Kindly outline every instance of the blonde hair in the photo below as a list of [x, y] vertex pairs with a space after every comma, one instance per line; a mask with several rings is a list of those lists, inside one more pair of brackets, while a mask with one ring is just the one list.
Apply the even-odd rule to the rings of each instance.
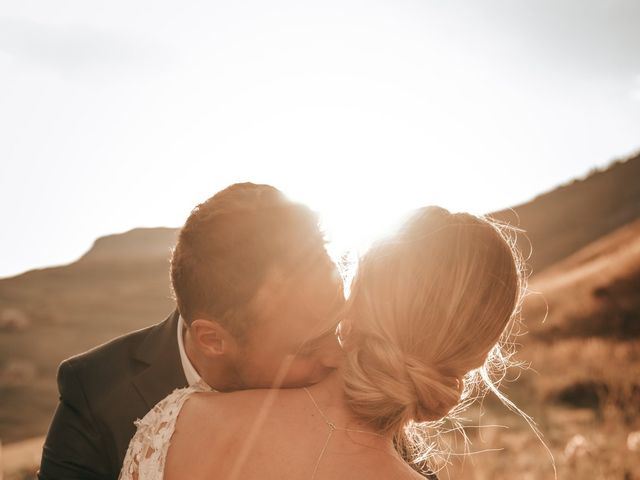
[[422, 453], [411, 444], [411, 433], [404, 428], [412, 422], [434, 422], [446, 417], [470, 395], [474, 382], [492, 382], [486, 374], [491, 362], [502, 358], [498, 342], [518, 310], [524, 288], [524, 279], [518, 252], [499, 224], [489, 219], [465, 213], [453, 214], [439, 207], [426, 207], [417, 211], [395, 235], [374, 245], [360, 262], [347, 305], [344, 329], [346, 359], [344, 367], [345, 392], [349, 406], [357, 416], [384, 432], [392, 432], [399, 448], [410, 451], [416, 459]]

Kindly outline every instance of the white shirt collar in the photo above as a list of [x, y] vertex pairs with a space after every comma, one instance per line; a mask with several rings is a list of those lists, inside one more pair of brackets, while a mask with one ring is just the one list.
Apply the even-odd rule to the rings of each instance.
[[184, 333], [186, 329], [186, 324], [181, 316], [179, 315], [177, 331], [177, 335], [180, 357], [183, 370], [189, 386], [193, 386], [197, 383], [202, 381], [202, 379], [188, 357], [184, 345]]

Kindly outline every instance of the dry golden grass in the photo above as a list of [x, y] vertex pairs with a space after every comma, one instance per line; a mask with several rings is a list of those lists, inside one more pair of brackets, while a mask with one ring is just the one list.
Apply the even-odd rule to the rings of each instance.
[[[44, 441], [44, 437], [37, 437], [30, 439], [15, 443], [0, 449], [0, 457], [2, 460], [0, 463], [5, 480], [19, 480], [34, 479], [36, 467], [39, 464], [40, 454]], [[0, 478], [3, 478], [1, 474]]]
[[[470, 441], [469, 452], [489, 451], [460, 457], [452, 456], [452, 464], [438, 473], [441, 479], [477, 480], [490, 479], [556, 479], [553, 466], [555, 461], [558, 479], [640, 479], [640, 441], [633, 438], [640, 437], [640, 428], [640, 340], [625, 341], [601, 339], [569, 339], [554, 343], [529, 342], [518, 355], [531, 363], [531, 369], [526, 371], [512, 384], [506, 383], [503, 389], [518, 406], [533, 417], [544, 437], [543, 441], [553, 454], [553, 460], [543, 445], [524, 420], [490, 397], [486, 397], [482, 410], [477, 408], [469, 414], [472, 423], [480, 428], [467, 428], [466, 433]], [[447, 441], [451, 443], [456, 454], [463, 454], [465, 450], [461, 434], [451, 434]]]

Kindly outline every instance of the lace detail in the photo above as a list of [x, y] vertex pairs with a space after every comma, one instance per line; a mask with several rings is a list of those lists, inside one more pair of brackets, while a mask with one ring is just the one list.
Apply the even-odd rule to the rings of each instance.
[[177, 418], [184, 403], [192, 393], [212, 391], [210, 387], [201, 381], [192, 386], [175, 390], [157, 404], [141, 419], [136, 420], [137, 431], [130, 441], [120, 474], [119, 480], [162, 480], [163, 476], [166, 457], [172, 435], [174, 431]]

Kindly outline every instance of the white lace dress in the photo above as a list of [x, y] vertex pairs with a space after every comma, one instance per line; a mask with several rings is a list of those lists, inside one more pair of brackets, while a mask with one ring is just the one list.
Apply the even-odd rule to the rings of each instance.
[[118, 480], [162, 480], [164, 475], [164, 469], [167, 453], [174, 430], [177, 418], [184, 403], [192, 393], [213, 391], [203, 382], [201, 381], [192, 386], [175, 390], [157, 404], [141, 419], [136, 420], [137, 431], [130, 442], [128, 448]]

